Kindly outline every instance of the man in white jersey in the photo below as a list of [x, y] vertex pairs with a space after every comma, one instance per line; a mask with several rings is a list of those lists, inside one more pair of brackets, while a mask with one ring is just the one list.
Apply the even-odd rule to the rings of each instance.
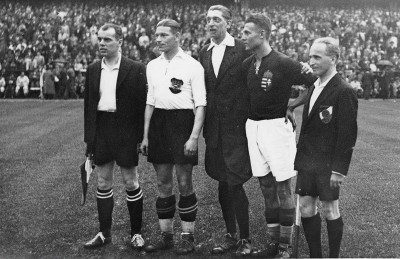
[[192, 182], [192, 168], [198, 161], [198, 140], [204, 122], [206, 101], [206, 92], [204, 80], [204, 70], [199, 62], [183, 52], [179, 45], [181, 30], [179, 23], [170, 19], [164, 19], [157, 24], [156, 35], [156, 40], [162, 55], [149, 63], [147, 68], [148, 90], [145, 114], [144, 135], [141, 147], [141, 152], [148, 156], [148, 161], [152, 163], [156, 171], [159, 194], [156, 203], [156, 208], [162, 235], [159, 241], [144, 248], [148, 252], [154, 252], [158, 250], [170, 249], [174, 246], [173, 237], [173, 221], [176, 205], [175, 195], [173, 193], [173, 170], [175, 166], [180, 196], [178, 206], [179, 215], [181, 219], [182, 227], [181, 238], [176, 249], [177, 254], [187, 254], [194, 251], [194, 229], [197, 210], [197, 201]]

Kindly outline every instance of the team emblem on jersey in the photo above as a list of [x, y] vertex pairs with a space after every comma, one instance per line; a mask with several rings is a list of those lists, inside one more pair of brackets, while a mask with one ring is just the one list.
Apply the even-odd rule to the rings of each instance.
[[273, 75], [271, 71], [270, 70], [266, 70], [268, 71], [264, 72], [261, 82], [261, 88], [265, 91], [267, 92], [268, 91], [272, 88], [272, 81]]
[[169, 88], [172, 93], [177, 94], [181, 92], [181, 88], [183, 84], [183, 81], [179, 79], [173, 78], [171, 80], [171, 86]]
[[332, 113], [333, 107], [331, 106], [320, 106], [320, 110], [319, 114], [320, 118], [323, 123], [327, 124], [331, 121], [332, 117]]

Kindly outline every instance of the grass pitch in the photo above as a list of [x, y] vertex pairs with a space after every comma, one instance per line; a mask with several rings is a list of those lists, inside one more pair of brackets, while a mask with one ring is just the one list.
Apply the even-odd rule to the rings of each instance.
[[[122, 185], [119, 169], [115, 170], [113, 229], [113, 243], [101, 249], [90, 251], [83, 249], [82, 244], [92, 238], [98, 230], [95, 190], [96, 177], [92, 177], [89, 186], [87, 202], [85, 206], [80, 206], [80, 192], [79, 165], [83, 162], [85, 146], [83, 142], [83, 101], [0, 100], [0, 258], [41, 257], [52, 258], [56, 257], [69, 258], [75, 257], [94, 258], [120, 258], [157, 256], [162, 257], [175, 257], [174, 253], [170, 252], [148, 255], [131, 249], [129, 245], [129, 226], [128, 213], [125, 203], [125, 192]], [[358, 121], [359, 127], [359, 134], [349, 174], [341, 191], [341, 213], [344, 218], [345, 226], [341, 257], [400, 257], [400, 207], [399, 202], [400, 120], [400, 102], [376, 100], [368, 101], [360, 100]], [[196, 252], [192, 257], [211, 257], [210, 250], [215, 243], [220, 241], [225, 229], [217, 197], [217, 183], [209, 178], [204, 171], [204, 141], [201, 140], [199, 156], [200, 165], [195, 168], [194, 177], [195, 187], [199, 201], [198, 221], [196, 227]], [[144, 221], [143, 234], [147, 240], [155, 240], [159, 232], [155, 208], [155, 200], [157, 193], [156, 179], [154, 169], [142, 156], [139, 167], [141, 185], [144, 192]], [[251, 239], [255, 247], [263, 247], [267, 239], [265, 222], [263, 214], [264, 203], [256, 179], [251, 179], [245, 186], [250, 201]], [[308, 257], [308, 249], [303, 236], [300, 238], [300, 257]], [[323, 254], [327, 256], [328, 248], [325, 224], [323, 224]], [[177, 213], [175, 224], [178, 234], [180, 222]], [[297, 121], [301, 121], [299, 109]]]

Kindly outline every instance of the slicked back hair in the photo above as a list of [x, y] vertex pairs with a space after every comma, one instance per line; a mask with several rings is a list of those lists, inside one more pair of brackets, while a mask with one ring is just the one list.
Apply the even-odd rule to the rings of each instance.
[[178, 32], [181, 32], [181, 25], [176, 21], [172, 19], [163, 19], [158, 23], [156, 27], [168, 27], [170, 28], [172, 33], [175, 34]]
[[323, 38], [319, 38], [314, 41], [314, 44], [319, 43], [325, 44], [326, 48], [326, 52], [327, 56], [336, 56], [337, 60], [340, 58], [340, 51], [339, 40], [331, 37], [321, 37]]
[[266, 35], [266, 39], [269, 40], [271, 32], [271, 28], [272, 26], [270, 18], [260, 13], [253, 13], [255, 14], [251, 14], [246, 20], [245, 23], [253, 23], [260, 28], [265, 31]]
[[101, 30], [105, 31], [111, 28], [113, 28], [115, 31], [115, 38], [118, 40], [123, 39], [122, 27], [118, 25], [111, 23], [106, 23], [102, 26], [101, 26], [99, 30]]
[[208, 10], [208, 11], [212, 11], [216, 10], [221, 12], [223, 17], [224, 17], [224, 19], [228, 21], [228, 20], [232, 20], [232, 13], [230, 9], [222, 5], [215, 5], [211, 6]]

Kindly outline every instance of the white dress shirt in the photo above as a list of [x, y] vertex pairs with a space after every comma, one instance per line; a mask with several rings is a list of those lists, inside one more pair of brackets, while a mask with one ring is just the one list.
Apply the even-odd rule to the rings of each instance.
[[[206, 92], [204, 76], [204, 70], [199, 62], [187, 54], [180, 48], [178, 52], [171, 60], [167, 60], [163, 54], [148, 63], [147, 68], [148, 91], [146, 104], [154, 106], [155, 108], [171, 110], [172, 109], [193, 109], [199, 106], [206, 106]], [[170, 91], [170, 87], [172, 86], [171, 79], [183, 80], [183, 84], [180, 88], [181, 92], [175, 94]]]
[[336, 74], [337, 73], [336, 71], [330, 75], [325, 82], [321, 83], [320, 78], [317, 79], [314, 84], [315, 88], [311, 96], [310, 101], [308, 114], [309, 112], [309, 115], [317, 99], [325, 87], [329, 82]]
[[103, 57], [101, 64], [101, 69], [100, 90], [99, 88], [100, 94], [100, 98], [97, 109], [98, 111], [115, 112], [116, 110], [116, 87], [117, 81], [121, 60], [121, 54], [119, 54], [117, 64], [110, 68], [110, 67], [105, 64], [105, 60]]
[[234, 46], [235, 44], [234, 38], [228, 33], [226, 33], [226, 35], [223, 41], [219, 44], [217, 44], [212, 40], [207, 50], [208, 52], [211, 48], [212, 50], [212, 63], [214, 71], [216, 77], [218, 77], [218, 73], [223, 59], [226, 48], [226, 46]]

